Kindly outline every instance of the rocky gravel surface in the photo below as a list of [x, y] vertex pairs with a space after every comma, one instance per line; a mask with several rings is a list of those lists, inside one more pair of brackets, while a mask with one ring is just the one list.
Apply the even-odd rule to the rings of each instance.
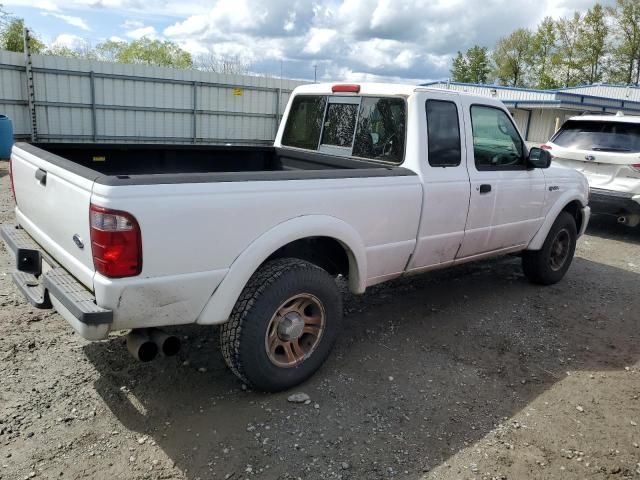
[[[36, 310], [26, 304], [9, 280], [13, 261], [3, 245], [0, 251], [0, 479], [365, 479], [581, 479], [640, 478], [640, 229], [630, 230], [606, 218], [596, 218], [579, 245], [576, 259], [564, 282], [551, 287], [534, 287], [524, 279], [516, 256], [404, 279], [373, 288], [363, 296], [345, 298], [346, 327], [329, 361], [313, 378], [293, 391], [276, 394], [255, 393], [239, 382], [224, 366], [213, 327], [186, 327], [174, 330], [184, 340], [180, 355], [141, 365], [129, 357], [121, 333], [103, 342], [89, 343], [78, 337], [55, 312]], [[13, 221], [6, 164], [0, 164], [0, 223]]]

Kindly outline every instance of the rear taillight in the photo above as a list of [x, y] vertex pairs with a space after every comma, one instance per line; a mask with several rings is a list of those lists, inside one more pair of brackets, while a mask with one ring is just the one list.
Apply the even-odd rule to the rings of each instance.
[[15, 188], [14, 185], [12, 167], [12, 160], [10, 156], [9, 161], [9, 172], [10, 186], [13, 197], [16, 202]]
[[90, 208], [90, 229], [93, 260], [96, 271], [107, 277], [114, 278], [128, 277], [140, 274], [142, 267], [142, 248], [140, 228], [135, 218], [130, 213], [96, 206], [92, 204]]
[[640, 163], [638, 164], [632, 164], [631, 167], [633, 169], [636, 171], [640, 172]]
[[541, 149], [546, 150], [552, 150], [552, 146], [545, 144], [544, 144], [540, 146]]

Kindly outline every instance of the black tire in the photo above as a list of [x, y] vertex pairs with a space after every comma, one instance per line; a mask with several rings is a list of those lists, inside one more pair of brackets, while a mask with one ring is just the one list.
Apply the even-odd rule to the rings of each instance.
[[[549, 232], [541, 249], [537, 251], [525, 251], [522, 258], [522, 264], [525, 275], [532, 283], [547, 285], [555, 284], [563, 278], [570, 266], [575, 252], [577, 236], [576, 222], [572, 215], [563, 211], [557, 217]], [[566, 240], [566, 253], [564, 250], [565, 238]]]
[[[234, 374], [247, 384], [260, 390], [274, 392], [288, 389], [302, 382], [312, 375], [326, 360], [341, 329], [342, 315], [342, 298], [335, 281], [326, 271], [311, 263], [293, 258], [284, 258], [267, 262], [254, 274], [242, 292], [227, 323], [223, 324], [220, 333], [220, 344], [224, 359]], [[278, 366], [272, 359], [275, 355], [267, 346], [269, 332], [274, 332], [272, 325], [275, 318], [285, 318], [277, 315], [289, 299], [298, 296], [307, 296], [320, 303], [324, 320], [321, 334], [314, 337], [315, 347], [293, 366]]]

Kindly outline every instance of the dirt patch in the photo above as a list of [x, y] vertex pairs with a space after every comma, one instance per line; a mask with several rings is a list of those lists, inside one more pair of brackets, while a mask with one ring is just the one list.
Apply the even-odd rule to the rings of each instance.
[[[79, 339], [57, 314], [30, 308], [9, 281], [12, 262], [3, 246], [0, 251], [0, 479], [44, 478], [149, 479], [230, 479], [509, 478], [581, 479], [637, 477], [640, 459], [640, 384], [638, 330], [640, 303], [640, 229], [630, 230], [606, 219], [597, 219], [579, 245], [578, 256], [563, 283], [545, 288], [530, 285], [522, 275], [518, 258], [512, 257], [396, 281], [371, 289], [365, 296], [345, 298], [346, 327], [328, 363], [309, 381], [296, 390], [310, 395], [310, 405], [288, 403], [290, 392], [269, 395], [246, 390], [223, 365], [214, 328], [188, 327], [177, 329], [185, 344], [179, 356], [139, 365], [128, 356], [121, 334], [96, 344]], [[13, 220], [6, 165], [0, 164], [0, 223]]]

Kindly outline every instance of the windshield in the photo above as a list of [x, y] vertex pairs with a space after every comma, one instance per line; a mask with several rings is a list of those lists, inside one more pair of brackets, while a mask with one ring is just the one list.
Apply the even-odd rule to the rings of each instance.
[[562, 147], [583, 150], [634, 153], [640, 152], [640, 124], [616, 122], [590, 121], [568, 120], [551, 141]]

